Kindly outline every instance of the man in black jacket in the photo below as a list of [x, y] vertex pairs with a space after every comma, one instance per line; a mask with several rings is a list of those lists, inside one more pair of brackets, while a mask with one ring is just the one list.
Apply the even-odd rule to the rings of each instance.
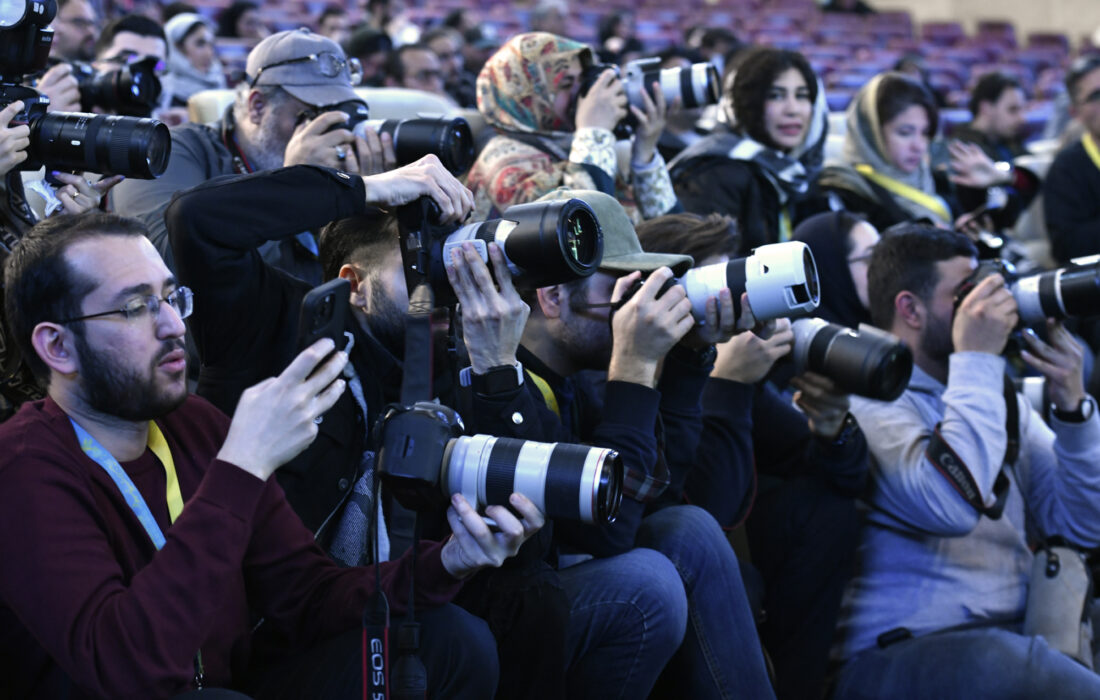
[[[309, 286], [265, 265], [256, 247], [338, 218], [321, 236], [325, 274], [351, 281], [351, 313], [345, 329], [356, 339], [349, 358], [362, 390], [346, 392], [325, 416], [313, 447], [283, 469], [281, 482], [289, 501], [328, 552], [339, 559], [368, 556], [361, 536], [357, 553], [342, 534], [377, 526], [382, 544], [383, 525], [358, 516], [367, 493], [358, 486], [373, 467], [374, 447], [367, 433], [386, 404], [398, 399], [407, 297], [397, 243], [390, 220], [366, 206], [366, 201], [398, 206], [417, 194], [429, 194], [441, 203], [431, 183], [449, 192], [458, 185], [430, 155], [418, 164], [366, 179], [327, 169], [302, 166], [215, 181], [180, 195], [166, 212], [179, 274], [196, 292], [193, 330], [203, 365], [198, 391], [219, 406], [230, 407], [250, 378], [270, 375], [294, 349], [298, 306]], [[519, 686], [516, 697], [563, 697], [562, 670], [568, 665], [569, 697], [600, 697], [621, 690], [631, 697], [644, 697], [683, 635], [687, 603], [674, 566], [657, 552], [640, 549], [616, 560], [587, 567], [565, 586], [564, 609], [558, 609], [553, 585], [546, 585], [546, 572], [521, 554], [518, 570], [487, 582], [482, 600], [466, 601], [471, 608], [490, 617], [502, 660], [502, 695]], [[538, 403], [520, 384], [486, 391], [477, 378], [497, 366], [512, 366], [527, 310], [507, 281], [507, 269], [491, 247], [501, 291], [497, 292], [481, 259], [467, 250], [467, 264], [457, 266], [452, 281], [463, 307], [463, 328], [472, 363], [472, 411], [463, 416], [475, 431], [539, 438]], [[372, 184], [406, 182], [412, 174], [420, 178], [395, 195], [372, 194]], [[462, 188], [460, 203], [443, 208], [449, 221], [468, 212], [468, 191]], [[519, 635], [512, 630], [518, 618], [539, 620], [544, 627]], [[522, 685], [530, 668], [537, 668], [547, 686]], [[525, 644], [528, 656], [510, 663], [512, 648]], [[242, 200], [251, 203], [247, 216], [239, 210]], [[445, 397], [451, 388], [437, 384], [436, 389]]]
[[1075, 62], [1066, 78], [1067, 91], [1072, 101], [1072, 113], [1085, 129], [1081, 138], [1067, 145], [1056, 157], [1047, 174], [1044, 201], [1044, 210], [1053, 256], [1058, 263], [1065, 264], [1071, 259], [1100, 252], [1100, 148], [1100, 56], [1086, 56]]

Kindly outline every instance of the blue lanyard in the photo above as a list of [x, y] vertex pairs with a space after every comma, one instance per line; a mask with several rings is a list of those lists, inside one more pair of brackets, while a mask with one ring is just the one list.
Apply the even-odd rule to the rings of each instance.
[[99, 464], [108, 474], [118, 487], [127, 503], [146, 530], [157, 550], [163, 547], [166, 540], [140, 492], [118, 462], [100, 443], [78, 424], [70, 418], [82, 450], [90, 458]]

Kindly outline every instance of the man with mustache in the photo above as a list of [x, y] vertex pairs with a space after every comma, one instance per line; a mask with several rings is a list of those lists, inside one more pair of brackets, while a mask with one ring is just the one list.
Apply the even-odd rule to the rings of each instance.
[[[433, 697], [492, 697], [496, 681], [496, 652], [485, 624], [448, 602], [473, 572], [500, 564], [543, 524], [539, 511], [521, 495], [510, 499], [518, 517], [502, 506], [486, 509], [496, 522], [495, 532], [458, 496], [447, 514], [454, 536], [374, 569], [336, 566], [316, 544], [270, 476], [316, 439], [318, 418], [344, 393], [347, 356], [324, 339], [299, 354], [282, 373], [244, 391], [231, 420], [205, 401], [187, 394], [184, 320], [194, 307], [193, 294], [177, 282], [135, 220], [100, 213], [47, 220], [27, 234], [5, 264], [5, 313], [21, 353], [48, 394], [0, 426], [0, 527], [6, 535], [0, 542], [0, 698], [166, 698], [203, 686], [248, 688], [256, 698], [359, 697], [362, 610], [382, 591], [394, 616], [404, 615], [415, 560], [417, 620], [430, 630], [420, 648]], [[261, 654], [251, 632], [260, 617], [280, 635]]]

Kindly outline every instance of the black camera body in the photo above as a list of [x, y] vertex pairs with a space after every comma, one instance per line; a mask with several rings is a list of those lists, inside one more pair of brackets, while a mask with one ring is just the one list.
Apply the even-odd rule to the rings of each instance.
[[110, 70], [100, 71], [89, 64], [81, 62], [72, 62], [73, 75], [77, 81], [81, 97], [81, 108], [89, 112], [96, 108], [126, 116], [139, 117], [149, 117], [159, 103], [162, 87], [158, 74], [163, 68], [163, 62], [152, 55], [135, 61], [124, 63]]
[[441, 476], [447, 447], [451, 441], [464, 433], [464, 426], [458, 412], [437, 402], [421, 401], [409, 406], [391, 406], [379, 424], [379, 475], [386, 487], [403, 507], [417, 511], [437, 511], [446, 507], [446, 497]]
[[13, 119], [12, 124], [27, 124], [31, 130], [26, 159], [17, 168], [30, 172], [45, 165], [54, 170], [86, 171], [150, 179], [164, 173], [170, 156], [171, 140], [167, 127], [157, 120], [81, 113], [48, 113], [49, 98], [22, 84], [23, 76], [43, 70], [47, 64], [54, 31], [47, 27], [57, 13], [55, 0], [26, 0], [0, 3], [0, 110], [18, 100], [24, 102], [24, 109]]

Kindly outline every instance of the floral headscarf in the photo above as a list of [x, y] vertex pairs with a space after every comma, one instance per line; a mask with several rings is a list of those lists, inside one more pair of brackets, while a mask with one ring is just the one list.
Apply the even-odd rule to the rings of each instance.
[[573, 60], [579, 58], [583, 64], [590, 60], [590, 49], [584, 44], [548, 33], [537, 32], [517, 35], [510, 40], [487, 61], [477, 78], [477, 95], [478, 109], [492, 126], [505, 131], [532, 134], [554, 134], [567, 131], [571, 128], [555, 112], [553, 104], [558, 85], [569, 69]]

